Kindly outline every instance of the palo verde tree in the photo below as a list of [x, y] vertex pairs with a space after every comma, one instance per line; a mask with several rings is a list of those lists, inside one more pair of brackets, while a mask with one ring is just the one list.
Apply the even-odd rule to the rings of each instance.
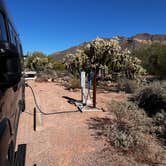
[[74, 55], [71, 54], [67, 56], [66, 60], [66, 65], [67, 69], [78, 76], [78, 74], [79, 76], [81, 71], [85, 71], [88, 73], [92, 70], [98, 73], [100, 69], [104, 69], [109, 71], [109, 73], [113, 73], [114, 72], [119, 73], [130, 79], [134, 79], [140, 74], [146, 73], [145, 72], [145, 70], [140, 66], [141, 62], [138, 58], [130, 56], [130, 52], [127, 49], [123, 50], [122, 49], [119, 44], [119, 39], [117, 38], [113, 38], [109, 40], [105, 40], [100, 38], [98, 38], [86, 45], [84, 49], [80, 50]]

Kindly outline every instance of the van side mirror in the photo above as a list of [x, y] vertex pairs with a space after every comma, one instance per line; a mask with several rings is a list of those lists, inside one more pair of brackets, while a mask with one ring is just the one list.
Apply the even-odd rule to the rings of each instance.
[[20, 81], [22, 73], [21, 72], [21, 57], [18, 52], [16, 48], [17, 47], [15, 47], [9, 43], [1, 43], [0, 46], [0, 88], [7, 88], [11, 87], [15, 85]]

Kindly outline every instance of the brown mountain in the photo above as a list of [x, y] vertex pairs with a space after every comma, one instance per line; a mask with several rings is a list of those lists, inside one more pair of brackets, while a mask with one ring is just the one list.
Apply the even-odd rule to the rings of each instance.
[[[122, 48], [127, 48], [131, 51], [137, 49], [143, 45], [146, 44], [159, 43], [166, 45], [166, 35], [158, 34], [154, 35], [146, 33], [141, 33], [143, 34], [138, 34], [134, 36], [130, 37], [118, 37], [120, 40], [120, 44]], [[57, 52], [51, 55], [49, 55], [53, 57], [57, 60], [61, 60], [68, 54], [74, 54], [78, 51], [77, 50], [82, 48], [89, 42], [85, 42], [77, 46], [72, 47], [63, 51]], [[102, 39], [108, 40], [112, 39], [110, 38], [104, 38]]]

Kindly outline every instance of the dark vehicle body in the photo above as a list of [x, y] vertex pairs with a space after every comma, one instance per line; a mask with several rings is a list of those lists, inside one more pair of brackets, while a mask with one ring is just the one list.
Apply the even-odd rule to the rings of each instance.
[[7, 10], [2, 0], [0, 0], [0, 166], [13, 165], [14, 161], [14, 156], [16, 140], [18, 124], [21, 111], [24, 111], [25, 107], [24, 94], [25, 85], [24, 80], [22, 77], [23, 55], [21, 43], [18, 35], [10, 18]]

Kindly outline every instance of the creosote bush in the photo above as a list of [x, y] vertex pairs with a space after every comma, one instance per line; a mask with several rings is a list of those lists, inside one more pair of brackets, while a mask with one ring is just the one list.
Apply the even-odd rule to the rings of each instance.
[[135, 94], [129, 99], [133, 101], [141, 108], [142, 108], [151, 116], [155, 115], [155, 114], [161, 110], [161, 109], [166, 110], [166, 92], [165, 83], [155, 82], [142, 88]]

